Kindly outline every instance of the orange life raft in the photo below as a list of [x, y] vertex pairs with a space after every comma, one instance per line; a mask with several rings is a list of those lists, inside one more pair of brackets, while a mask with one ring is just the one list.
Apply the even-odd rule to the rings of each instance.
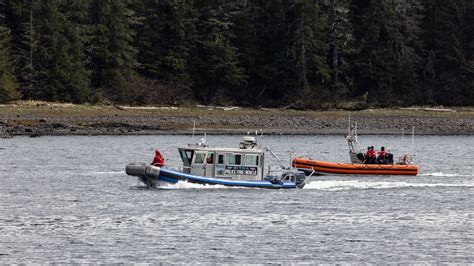
[[293, 167], [304, 170], [313, 170], [317, 173], [346, 174], [380, 175], [417, 175], [419, 170], [418, 166], [409, 164], [405, 165], [399, 164], [368, 164], [346, 163], [337, 163], [320, 161], [301, 158], [295, 158], [292, 163]]

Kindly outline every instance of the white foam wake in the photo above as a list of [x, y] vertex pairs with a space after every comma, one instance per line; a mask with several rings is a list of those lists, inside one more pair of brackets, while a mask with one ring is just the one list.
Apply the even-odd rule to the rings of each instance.
[[420, 183], [398, 182], [381, 182], [377, 181], [373, 182], [367, 181], [359, 181], [355, 180], [347, 181], [328, 180], [326, 181], [313, 181], [305, 185], [303, 189], [315, 189], [333, 191], [343, 190], [360, 189], [385, 189], [396, 188], [419, 187], [474, 187], [474, 183], [451, 184], [447, 183]]
[[431, 173], [423, 173], [419, 175], [422, 176], [426, 176], [443, 177], [454, 177], [463, 176], [465, 175], [451, 173], [435, 172]]
[[158, 184], [157, 187], [161, 189], [218, 189], [231, 188], [221, 185], [215, 185], [199, 184], [182, 181], [178, 181], [177, 183], [173, 184], [168, 183], [164, 182]]

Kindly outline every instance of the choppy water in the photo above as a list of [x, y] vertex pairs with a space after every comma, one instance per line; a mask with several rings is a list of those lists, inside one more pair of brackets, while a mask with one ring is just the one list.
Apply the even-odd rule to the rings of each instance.
[[[88, 137], [44, 137], [35, 139], [23, 137], [0, 141], [0, 263], [128, 263], [132, 262], [217, 263], [422, 263], [448, 262], [474, 263], [474, 176], [473, 172], [474, 136], [417, 136], [414, 151], [422, 173], [416, 177], [384, 176], [331, 176], [312, 178], [303, 190], [274, 190], [213, 187], [183, 183], [164, 189], [144, 189], [136, 179], [126, 176], [123, 169], [126, 163], [136, 161], [151, 161], [154, 148], [159, 147], [171, 164], [180, 164], [176, 146], [191, 141], [189, 136], [94, 136]], [[323, 160], [348, 161], [346, 142], [342, 136], [264, 136], [263, 141], [285, 160], [289, 160], [288, 152]], [[411, 150], [411, 139], [398, 136], [361, 136], [361, 146], [384, 145], [395, 154]], [[208, 143], [220, 146], [237, 146], [240, 136], [208, 136]]]

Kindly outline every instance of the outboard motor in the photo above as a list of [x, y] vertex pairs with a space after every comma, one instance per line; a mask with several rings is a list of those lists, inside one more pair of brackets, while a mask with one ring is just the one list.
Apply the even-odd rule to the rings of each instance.
[[306, 176], [305, 173], [301, 172], [286, 172], [282, 174], [282, 181], [286, 181], [284, 180], [290, 181], [295, 183], [298, 188], [303, 188], [305, 184], [305, 180]]
[[394, 162], [393, 158], [393, 154], [391, 153], [387, 153], [388, 161], [389, 164], [393, 164]]
[[296, 176], [296, 182], [295, 182], [297, 187], [301, 189], [305, 186], [305, 177], [306, 177], [304, 173], [298, 173], [294, 176]]

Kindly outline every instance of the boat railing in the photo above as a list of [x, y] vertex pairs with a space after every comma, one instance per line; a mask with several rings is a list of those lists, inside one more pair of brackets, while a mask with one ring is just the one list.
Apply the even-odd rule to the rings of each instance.
[[271, 175], [277, 173], [277, 174], [281, 174], [285, 172], [288, 172], [281, 169], [273, 169], [275, 170], [270, 170], [266, 172], [268, 174], [266, 175]]
[[175, 169], [180, 171], [184, 171], [184, 169], [192, 169], [192, 167], [190, 166], [177, 165], [173, 164], [167, 164], [163, 165], [166, 166], [168, 168]]
[[[272, 151], [268, 145], [267, 144], [264, 148], [264, 150], [268, 151], [277, 161], [282, 169], [287, 169], [290, 168], [286, 166], [276, 154]], [[290, 164], [291, 166], [291, 163]]]

